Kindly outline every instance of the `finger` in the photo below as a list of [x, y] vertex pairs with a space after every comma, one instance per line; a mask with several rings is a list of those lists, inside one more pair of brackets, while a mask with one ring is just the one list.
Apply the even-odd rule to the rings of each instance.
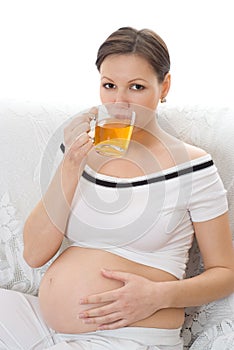
[[77, 158], [81, 158], [79, 157], [83, 158], [85, 156], [86, 156], [93, 146], [93, 144], [91, 140], [90, 140], [83, 145], [77, 149], [77, 152], [75, 152]]
[[67, 155], [72, 162], [74, 162], [75, 168], [78, 160], [79, 161], [85, 157], [86, 157], [89, 152], [93, 147], [93, 144], [91, 140], [90, 140], [83, 145], [74, 149], [75, 148], [71, 148], [67, 151]]
[[88, 136], [87, 132], [84, 132], [82, 133], [76, 137], [76, 138], [73, 142], [70, 148], [71, 148], [75, 151], [77, 149], [78, 149], [87, 143], [90, 139], [89, 134]]
[[84, 113], [84, 114], [73, 117], [72, 121], [67, 125], [65, 129], [69, 131], [71, 131], [81, 124], [81, 123], [85, 122], [90, 123], [90, 121], [91, 121], [93, 117], [92, 116], [92, 112], [91, 114], [89, 113]]
[[83, 132], [91, 131], [90, 130], [90, 123], [91, 119], [85, 116], [83, 116], [77, 118], [64, 128], [64, 133], [63, 131], [64, 136], [64, 140], [66, 145], [70, 144], [77, 136]]
[[90, 122], [88, 121], [84, 121], [77, 126], [77, 127], [72, 130], [72, 133], [76, 135], [81, 133], [84, 132], [90, 131]]
[[89, 324], [106, 325], [111, 324], [111, 323], [119, 321], [121, 318], [119, 314], [120, 313], [112, 313], [112, 314], [101, 317], [88, 318], [84, 319], [83, 318], [83, 323], [85, 324]]
[[98, 113], [98, 108], [96, 107], [92, 107], [89, 111], [89, 116], [91, 117], [91, 121], [93, 119], [96, 119], [96, 117]]
[[73, 136], [73, 139], [77, 137], [77, 135], [79, 135], [84, 132], [86, 132], [90, 130], [90, 123], [86, 121], [83, 122], [79, 124], [74, 128], [73, 129], [66, 132], [66, 135], [71, 136]]
[[118, 280], [124, 282], [122, 283], [127, 283], [129, 281], [130, 275], [129, 273], [116, 271], [105, 269], [101, 269], [102, 275], [107, 278]]
[[97, 327], [97, 330], [111, 330], [119, 328], [125, 327], [130, 323], [126, 321], [128, 320], [122, 319], [121, 319], [119, 320], [118, 321], [107, 324], [102, 324]]
[[65, 145], [66, 147], [70, 147], [81, 135], [90, 131], [90, 124], [87, 122], [82, 122], [84, 123], [78, 125], [76, 129], [74, 129], [71, 131], [66, 131], [64, 134], [64, 139]]
[[101, 303], [112, 302], [117, 300], [117, 296], [116, 291], [118, 291], [118, 289], [113, 290], [115, 291], [108, 291], [103, 293], [95, 294], [85, 297], [80, 298], [80, 303], [81, 305], [86, 304], [97, 304]]
[[96, 308], [85, 310], [80, 313], [79, 314], [79, 318], [84, 319], [105, 316], [113, 313], [120, 312], [120, 306], [119, 308], [116, 302], [112, 302], [110, 303]]
[[68, 141], [68, 139], [65, 144], [66, 145], [65, 148], [66, 153], [70, 153], [76, 151], [86, 143], [89, 141], [89, 137], [87, 133], [85, 132], [83, 132], [74, 139], [72, 141]]

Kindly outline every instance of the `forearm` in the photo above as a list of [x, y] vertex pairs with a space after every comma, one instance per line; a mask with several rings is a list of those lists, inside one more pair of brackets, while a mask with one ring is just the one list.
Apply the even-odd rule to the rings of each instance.
[[[185, 307], [202, 305], [224, 297], [234, 292], [234, 254], [232, 243], [232, 236], [229, 223], [228, 212], [205, 222], [199, 222], [193, 223], [195, 230], [197, 240], [203, 261], [205, 270], [203, 273], [192, 278], [174, 282], [172, 285], [167, 287], [168, 297], [168, 302], [175, 307]], [[212, 234], [207, 234], [207, 232], [211, 232]]]
[[197, 306], [211, 302], [215, 300], [220, 299], [234, 292], [234, 275], [233, 271], [229, 268], [219, 267], [215, 267], [207, 270], [201, 274], [197, 276], [188, 279], [177, 281], [167, 282], [163, 282], [165, 283], [162, 289], [163, 293], [163, 299], [165, 302], [165, 307], [182, 308], [184, 307]]
[[70, 170], [63, 167], [63, 162], [58, 168], [45, 194], [37, 205], [33, 210], [26, 221], [24, 228], [24, 256], [26, 261], [32, 266], [36, 267], [42, 265], [52, 257], [58, 250], [62, 242], [64, 235], [68, 218], [70, 213], [70, 207], [77, 185], [79, 176], [78, 176], [77, 172], [68, 171]]
[[90, 122], [89, 115], [85, 115], [77, 120], [73, 120], [68, 128], [65, 128], [66, 150], [63, 160], [56, 172], [46, 192], [25, 223], [24, 232], [24, 259], [33, 267], [37, 267], [42, 265], [52, 258], [59, 248], [62, 242], [66, 229], [68, 218], [70, 214], [70, 208], [77, 186], [80, 177], [82, 173], [87, 160], [88, 153], [93, 147], [92, 141], [87, 133], [90, 129]]
[[54, 230], [61, 233], [63, 235], [65, 234], [67, 221], [70, 213], [70, 209], [74, 194], [76, 190], [80, 175], [77, 170], [74, 172], [69, 169], [64, 168], [63, 162], [61, 163], [53, 179], [41, 201], [40, 213], [45, 219], [44, 225], [43, 225], [46, 232], [49, 231]]

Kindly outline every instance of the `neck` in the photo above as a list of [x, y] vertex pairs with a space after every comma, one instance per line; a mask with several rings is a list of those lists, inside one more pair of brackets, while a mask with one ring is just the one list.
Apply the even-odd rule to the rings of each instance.
[[144, 128], [136, 127], [134, 127], [132, 136], [132, 140], [133, 140], [140, 143], [146, 147], [149, 148], [151, 147], [160, 141], [164, 132], [163, 131], [159, 126], [156, 120], [152, 120], [151, 122], [144, 126]]

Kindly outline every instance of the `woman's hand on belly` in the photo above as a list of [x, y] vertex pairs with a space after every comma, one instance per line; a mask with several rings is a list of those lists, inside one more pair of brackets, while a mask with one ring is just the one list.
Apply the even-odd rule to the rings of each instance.
[[123, 272], [106, 270], [103, 268], [102, 273], [104, 277], [120, 281], [124, 283], [124, 285], [117, 289], [102, 293], [83, 297], [80, 301], [81, 305], [88, 304], [96, 304], [105, 303], [105, 305], [87, 310], [79, 314], [79, 316], [85, 323], [98, 325], [97, 329], [113, 329], [121, 327], [137, 325], [137, 321], [140, 321], [150, 316], [164, 307], [162, 303], [163, 297], [160, 290], [160, 286], [164, 282], [155, 282], [141, 276], [135, 274]]

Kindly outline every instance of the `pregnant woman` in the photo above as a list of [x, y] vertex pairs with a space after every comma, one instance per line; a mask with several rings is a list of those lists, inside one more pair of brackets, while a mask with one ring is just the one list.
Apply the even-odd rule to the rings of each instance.
[[[136, 119], [127, 153], [121, 158], [106, 157], [97, 153], [89, 136], [91, 119], [95, 111], [74, 117], [64, 130], [64, 156], [44, 196], [28, 217], [24, 229], [24, 258], [29, 265], [35, 268], [47, 263], [58, 251], [65, 236], [70, 239], [71, 245], [56, 258], [47, 270], [42, 280], [38, 297], [7, 290], [0, 290], [0, 349], [56, 349], [166, 350], [183, 350], [183, 343], [180, 333], [184, 320], [184, 307], [199, 305], [224, 297], [233, 292], [234, 278], [234, 260], [225, 189], [210, 155], [203, 150], [178, 140], [162, 130], [158, 124], [156, 111], [159, 102], [164, 102], [170, 88], [170, 59], [167, 47], [163, 40], [151, 30], [126, 27], [113, 32], [99, 48], [96, 63], [100, 76], [100, 98], [102, 104], [120, 104], [124, 107], [136, 106]], [[190, 279], [184, 279], [188, 253], [195, 236], [203, 258], [205, 269], [203, 273]]]

